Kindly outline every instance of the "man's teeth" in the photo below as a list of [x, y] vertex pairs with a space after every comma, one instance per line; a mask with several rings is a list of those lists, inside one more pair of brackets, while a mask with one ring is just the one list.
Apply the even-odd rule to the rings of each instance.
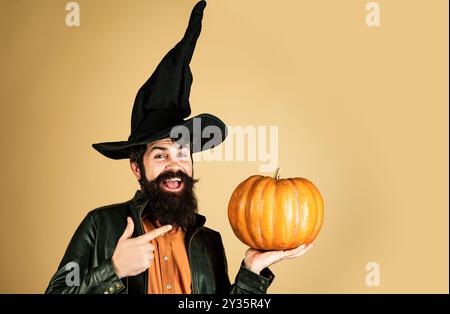
[[181, 178], [172, 178], [170, 179], [166, 180], [168, 181], [176, 181], [181, 182]]

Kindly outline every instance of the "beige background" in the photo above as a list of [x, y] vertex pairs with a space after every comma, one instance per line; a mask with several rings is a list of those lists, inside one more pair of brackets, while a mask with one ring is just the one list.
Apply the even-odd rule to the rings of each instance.
[[[308, 178], [320, 188], [326, 203], [325, 222], [314, 249], [299, 259], [282, 262], [272, 267], [277, 276], [270, 293], [448, 293], [448, 21], [448, 1], [381, 0], [381, 28], [368, 28], [365, 24], [365, 1], [299, 0], [210, 0], [205, 12], [204, 27], [192, 63], [194, 78], [191, 97], [193, 113], [213, 112], [231, 125], [279, 125], [279, 163], [282, 167], [282, 176]], [[0, 207], [0, 293], [42, 293], [55, 270], [74, 230], [88, 211], [99, 206], [129, 200], [138, 186], [126, 161], [111, 161], [95, 152], [90, 145], [95, 142], [120, 140], [128, 138], [132, 102], [137, 91], [166, 52], [182, 37], [194, 0], [77, 1], [81, 7], [81, 28], [70, 28], [65, 25], [65, 0], [0, 0], [0, 142], [1, 146]], [[229, 259], [230, 275], [234, 277], [246, 247], [235, 238], [228, 223], [226, 210], [229, 196], [240, 181], [258, 172], [259, 162], [199, 162], [195, 165], [201, 213], [208, 217], [207, 225], [221, 232]], [[378, 262], [381, 268], [381, 286], [372, 288], [365, 285], [367, 262]]]

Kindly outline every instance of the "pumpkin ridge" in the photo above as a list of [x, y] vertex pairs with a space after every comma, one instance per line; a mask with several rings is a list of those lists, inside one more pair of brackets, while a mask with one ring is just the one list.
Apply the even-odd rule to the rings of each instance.
[[269, 177], [263, 177], [265, 178], [258, 183], [263, 186], [260, 187], [260, 194], [258, 198], [258, 204], [257, 202], [258, 208], [258, 227], [259, 225], [258, 232], [259, 230], [258, 235], [259, 236], [258, 243], [258, 247], [265, 250], [267, 249], [266, 244], [266, 239], [264, 235], [262, 234], [265, 234], [264, 229], [265, 224], [263, 221], [265, 217], [265, 216], [270, 217], [270, 215], [264, 215], [266, 212], [265, 201], [265, 190], [267, 186], [271, 181], [272, 179]]
[[296, 187], [294, 183], [292, 178], [288, 178], [287, 181], [290, 185], [292, 190], [294, 191], [295, 197], [295, 210], [294, 208], [295, 218], [293, 219], [294, 223], [294, 229], [292, 233], [291, 237], [289, 240], [289, 249], [295, 247], [291, 247], [293, 243], [297, 244], [298, 239], [300, 214], [300, 208], [298, 202], [299, 198], [298, 197], [298, 192]]
[[233, 231], [236, 236], [242, 241], [242, 237], [239, 229], [234, 227], [237, 223], [236, 217], [237, 217], [235, 206], [234, 204], [239, 201], [239, 199], [238, 195], [241, 194], [239, 191], [245, 182], [241, 182], [232, 193], [228, 206], [228, 218]]
[[[277, 223], [276, 206], [276, 200], [278, 184], [277, 186], [277, 180], [274, 180], [272, 181], [274, 185], [273, 195], [271, 198], [271, 202], [270, 206], [272, 210], [271, 215], [272, 213], [272, 222], [270, 225], [270, 247], [272, 247], [273, 248], [275, 244], [275, 239], [274, 235], [275, 227]], [[275, 211], [275, 215], [274, 213]]]
[[299, 238], [299, 243], [304, 244], [309, 237], [310, 232], [312, 228], [310, 226], [313, 218], [314, 212], [312, 211], [310, 202], [311, 196], [308, 192], [309, 192], [309, 188], [305, 184], [303, 178], [297, 178], [294, 182], [298, 195], [299, 199], [303, 201], [299, 205], [299, 229], [301, 230]]
[[[246, 222], [245, 226], [248, 230], [249, 238], [253, 244], [252, 247], [259, 248], [257, 236], [259, 227], [255, 222], [258, 222], [258, 217], [256, 221], [253, 216], [254, 211], [255, 197], [256, 197], [255, 193], [261, 181], [264, 180], [264, 177], [259, 177], [257, 180], [253, 181], [247, 192], [248, 197], [246, 201], [245, 212], [245, 218]], [[258, 204], [258, 202], [255, 203]], [[256, 230], [255, 228], [256, 225]]]
[[245, 221], [242, 219], [245, 218], [245, 214], [242, 208], [246, 201], [247, 195], [246, 191], [247, 191], [246, 187], [253, 181], [257, 179], [258, 176], [253, 176], [242, 182], [238, 186], [233, 192], [229, 203], [228, 214], [230, 222], [233, 221], [232, 225], [232, 229], [236, 236], [244, 243], [248, 245], [247, 240], [248, 236], [244, 233], [248, 231], [241, 226], [245, 226]]
[[311, 202], [309, 209], [310, 213], [313, 218], [311, 218], [311, 222], [308, 229], [308, 234], [305, 240], [305, 243], [308, 244], [310, 243], [310, 239], [314, 237], [314, 229], [316, 225], [318, 222], [318, 206], [316, 198], [313, 191], [307, 181], [303, 180], [303, 184], [305, 185], [306, 189], [308, 192], [309, 198]]
[[304, 242], [305, 244], [309, 244], [314, 237], [314, 231], [315, 227], [319, 221], [318, 216], [319, 212], [319, 208], [317, 202], [314, 191], [308, 183], [307, 179], [303, 179], [303, 184], [308, 192], [308, 196], [310, 200], [311, 205], [310, 203], [309, 209], [311, 216], [310, 222]]
[[310, 244], [317, 236], [320, 231], [322, 225], [323, 219], [323, 207], [324, 209], [323, 199], [320, 193], [320, 192], [314, 184], [308, 180], [307, 179], [307, 184], [312, 191], [313, 191], [313, 196], [315, 201], [317, 217], [310, 236], [307, 240]]
[[275, 213], [274, 217], [277, 217], [276, 222], [274, 225], [277, 226], [274, 232], [274, 237], [275, 241], [274, 246], [277, 250], [284, 250], [287, 244], [286, 237], [286, 232], [287, 232], [285, 211], [287, 206], [286, 205], [286, 195], [288, 194], [286, 191], [286, 186], [285, 179], [280, 179], [276, 181], [277, 191], [275, 198]]
[[239, 203], [242, 194], [241, 190], [242, 186], [247, 182], [243, 181], [236, 187], [231, 196], [228, 206], [228, 215], [229, 221], [232, 227], [232, 229], [236, 236], [242, 241], [242, 237], [241, 233], [239, 229], [234, 227], [238, 223], [237, 219], [238, 213], [235, 212], [239, 209], [236, 209], [235, 203]]
[[243, 242], [251, 247], [256, 246], [251, 235], [251, 230], [248, 229], [248, 219], [247, 210], [249, 195], [251, 196], [250, 191], [255, 182], [259, 180], [261, 176], [255, 176], [247, 181], [243, 188], [243, 195], [239, 204], [239, 217], [238, 221], [240, 222], [239, 227], [243, 237]]

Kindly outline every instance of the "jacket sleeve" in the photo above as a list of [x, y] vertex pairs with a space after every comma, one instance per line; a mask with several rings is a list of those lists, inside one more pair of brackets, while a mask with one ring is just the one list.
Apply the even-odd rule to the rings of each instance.
[[232, 294], [263, 294], [267, 293], [268, 288], [272, 282], [275, 276], [268, 268], [263, 269], [259, 275], [246, 268], [243, 261], [237, 274], [233, 285], [231, 285], [228, 274], [228, 269], [226, 256], [222, 240], [219, 233], [219, 239], [223, 261], [223, 265], [225, 274], [224, 278], [223, 287], [224, 287], [223, 291]]
[[263, 294], [267, 293], [268, 288], [272, 282], [275, 276], [268, 268], [263, 269], [260, 274], [257, 274], [245, 267], [243, 261], [237, 274], [235, 279], [235, 283], [232, 285], [230, 293], [233, 294]]
[[122, 282], [115, 272], [111, 257], [94, 265], [92, 263], [95, 247], [96, 229], [95, 219], [92, 213], [89, 213], [80, 224], [72, 238], [57, 271], [52, 278], [45, 292], [47, 294], [78, 294], [95, 293], [108, 294], [121, 292], [125, 287]]

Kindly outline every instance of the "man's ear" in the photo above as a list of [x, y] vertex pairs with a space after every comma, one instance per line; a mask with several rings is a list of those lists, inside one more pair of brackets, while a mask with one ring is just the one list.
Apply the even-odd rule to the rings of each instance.
[[135, 176], [136, 176], [137, 180], [140, 180], [141, 178], [140, 170], [138, 164], [135, 162], [130, 161], [130, 167]]

